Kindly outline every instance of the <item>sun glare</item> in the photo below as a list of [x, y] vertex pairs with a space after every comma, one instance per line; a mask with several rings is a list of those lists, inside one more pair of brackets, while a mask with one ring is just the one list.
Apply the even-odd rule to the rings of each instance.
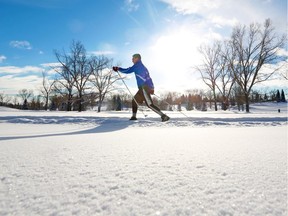
[[199, 37], [199, 33], [184, 27], [180, 27], [174, 30], [162, 34], [155, 40], [153, 45], [149, 49], [146, 58], [145, 62], [147, 62], [151, 71], [155, 71], [153, 74], [154, 75], [156, 71], [156, 79], [161, 79], [161, 84], [164, 80], [166, 86], [172, 87], [181, 86], [187, 84], [187, 82], [191, 82], [191, 77], [193, 72], [191, 68], [202, 61], [199, 55], [197, 50], [200, 45], [204, 42], [203, 38]]

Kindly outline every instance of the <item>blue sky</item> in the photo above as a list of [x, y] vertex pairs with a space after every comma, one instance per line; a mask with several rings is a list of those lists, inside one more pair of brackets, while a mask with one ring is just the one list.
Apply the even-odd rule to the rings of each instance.
[[[287, 0], [243, 0], [239, 1], [229, 0], [24, 0], [0, 0], [0, 91], [12, 95], [22, 88], [38, 90], [41, 84], [41, 70], [49, 70], [48, 64], [55, 63], [54, 50], [68, 49], [72, 40], [80, 40], [85, 46], [89, 53], [104, 54], [114, 59], [115, 64], [120, 62], [123, 67], [131, 66], [131, 55], [137, 52], [142, 54], [144, 64], [148, 67], [156, 87], [161, 90], [181, 90], [205, 87], [197, 75], [193, 71], [192, 67], [201, 62], [197, 49], [201, 44], [210, 42], [216, 39], [228, 38], [234, 25], [238, 23], [247, 24], [254, 22], [262, 23], [267, 18], [271, 18], [276, 28], [278, 33], [287, 33]], [[285, 86], [287, 83], [275, 79], [269, 85]], [[135, 80], [127, 81], [131, 87], [135, 87]], [[287, 55], [287, 50], [283, 50], [283, 55]]]

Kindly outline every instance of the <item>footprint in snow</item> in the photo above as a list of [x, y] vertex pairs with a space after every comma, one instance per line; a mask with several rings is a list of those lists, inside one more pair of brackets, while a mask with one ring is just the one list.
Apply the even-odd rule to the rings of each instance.
[[206, 166], [202, 165], [200, 165], [195, 167], [198, 169], [203, 168]]

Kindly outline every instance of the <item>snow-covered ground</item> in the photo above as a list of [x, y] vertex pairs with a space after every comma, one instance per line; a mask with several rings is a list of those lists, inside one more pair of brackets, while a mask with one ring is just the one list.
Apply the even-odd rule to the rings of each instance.
[[260, 215], [287, 215], [287, 104], [269, 104], [253, 105], [250, 114], [235, 111], [203, 112], [192, 111], [186, 112], [187, 118], [177, 112], [167, 112], [172, 121], [163, 124], [154, 113], [146, 112], [149, 116], [145, 119], [139, 112], [139, 121], [130, 123], [127, 119], [132, 115], [128, 112], [105, 112], [101, 113], [91, 112], [45, 112], [19, 111], [0, 107], [0, 215], [213, 215]]

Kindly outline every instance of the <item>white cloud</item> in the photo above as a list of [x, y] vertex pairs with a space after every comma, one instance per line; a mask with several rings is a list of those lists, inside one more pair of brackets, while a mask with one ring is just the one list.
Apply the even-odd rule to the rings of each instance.
[[[243, 0], [239, 1], [231, 0], [160, 0], [165, 3], [166, 3], [173, 8], [176, 12], [180, 14], [187, 15], [195, 14], [200, 16], [201, 18], [214, 25], [214, 27], [225, 26], [229, 26], [233, 25], [237, 23], [245, 24], [249, 24], [252, 22], [258, 22], [263, 23], [265, 19], [270, 18], [275, 24], [278, 30], [282, 32], [286, 32], [287, 26], [286, 24], [287, 12], [283, 2], [279, 1], [259, 0]], [[280, 8], [282, 4], [284, 7]]]
[[0, 73], [9, 74], [16, 74], [29, 73], [33, 72], [36, 73], [44, 71], [42, 70], [44, 69], [40, 67], [30, 66], [19, 67], [13, 66], [2, 66], [4, 67], [0, 67]]
[[2, 63], [5, 59], [6, 61], [7, 57], [3, 55], [0, 55], [0, 63]]
[[228, 26], [232, 26], [230, 27], [237, 25], [235, 24], [239, 23], [239, 20], [234, 17], [235, 18], [229, 19], [225, 19], [224, 17], [217, 15], [212, 15], [208, 16], [208, 17], [212, 24], [213, 24], [217, 27]]
[[221, 3], [221, 1], [219, 0], [161, 0], [164, 2], [170, 5], [178, 12], [184, 14], [201, 13], [201, 15], [204, 11], [207, 12], [213, 10], [211, 9], [216, 9], [220, 7]]
[[284, 49], [279, 49], [277, 52], [278, 57], [279, 56], [288, 57], [288, 51]]
[[29, 43], [31, 42], [25, 41], [20, 41], [14, 40], [16, 41], [12, 41], [10, 42], [10, 46], [11, 46], [15, 48], [24, 49], [31, 50], [32, 48], [31, 44]]
[[[286, 60], [287, 61], [282, 61], [277, 63], [277, 64], [268, 65], [262, 69], [265, 70], [269, 73], [269, 72], [276, 71], [273, 77], [278, 80], [282, 80], [282, 78], [287, 77], [288, 73], [288, 61]], [[286, 81], [284, 82], [286, 87], [287, 88], [288, 81], [284, 79]]]
[[41, 85], [42, 78], [37, 76], [33, 75], [22, 77], [16, 77], [12, 75], [8, 75], [6, 76], [0, 76], [1, 89], [5, 89], [5, 93], [8, 94], [12, 95], [13, 94], [17, 94], [19, 90], [26, 88], [26, 89], [30, 89], [34, 90], [34, 93], [38, 94], [38, 92], [37, 92]]
[[42, 72], [46, 72], [49, 76], [54, 77], [52, 76], [56, 73], [54, 69], [52, 68], [60, 66], [59, 63], [44, 63], [39, 66], [40, 67], [34, 66], [23, 66], [25, 67], [8, 66], [0, 67], [0, 84], [1, 82], [0, 90], [5, 89], [6, 94], [17, 94], [18, 90], [25, 88], [34, 90], [36, 92], [40, 89], [42, 80]]
[[99, 56], [100, 55], [110, 55], [115, 54], [115, 52], [110, 50], [99, 50], [97, 51], [92, 51], [88, 52], [88, 54], [93, 55]]
[[58, 62], [55, 62], [51, 63], [44, 63], [40, 65], [44, 68], [46, 74], [50, 75], [51, 76], [56, 74], [57, 73], [56, 70], [60, 70], [61, 64]]
[[53, 67], [51, 68], [56, 67], [60, 67], [61, 65], [61, 63], [57, 62], [54, 62], [50, 63], [45, 63], [41, 64], [41, 66], [47, 68], [47, 67], [49, 68]]
[[129, 12], [136, 11], [138, 10], [139, 6], [139, 4], [134, 1], [136, 0], [125, 0], [125, 7]]
[[117, 48], [113, 45], [109, 43], [100, 43], [96, 48], [96, 50], [88, 51], [88, 55], [97, 55], [95, 56], [104, 55], [112, 55], [116, 53]]

